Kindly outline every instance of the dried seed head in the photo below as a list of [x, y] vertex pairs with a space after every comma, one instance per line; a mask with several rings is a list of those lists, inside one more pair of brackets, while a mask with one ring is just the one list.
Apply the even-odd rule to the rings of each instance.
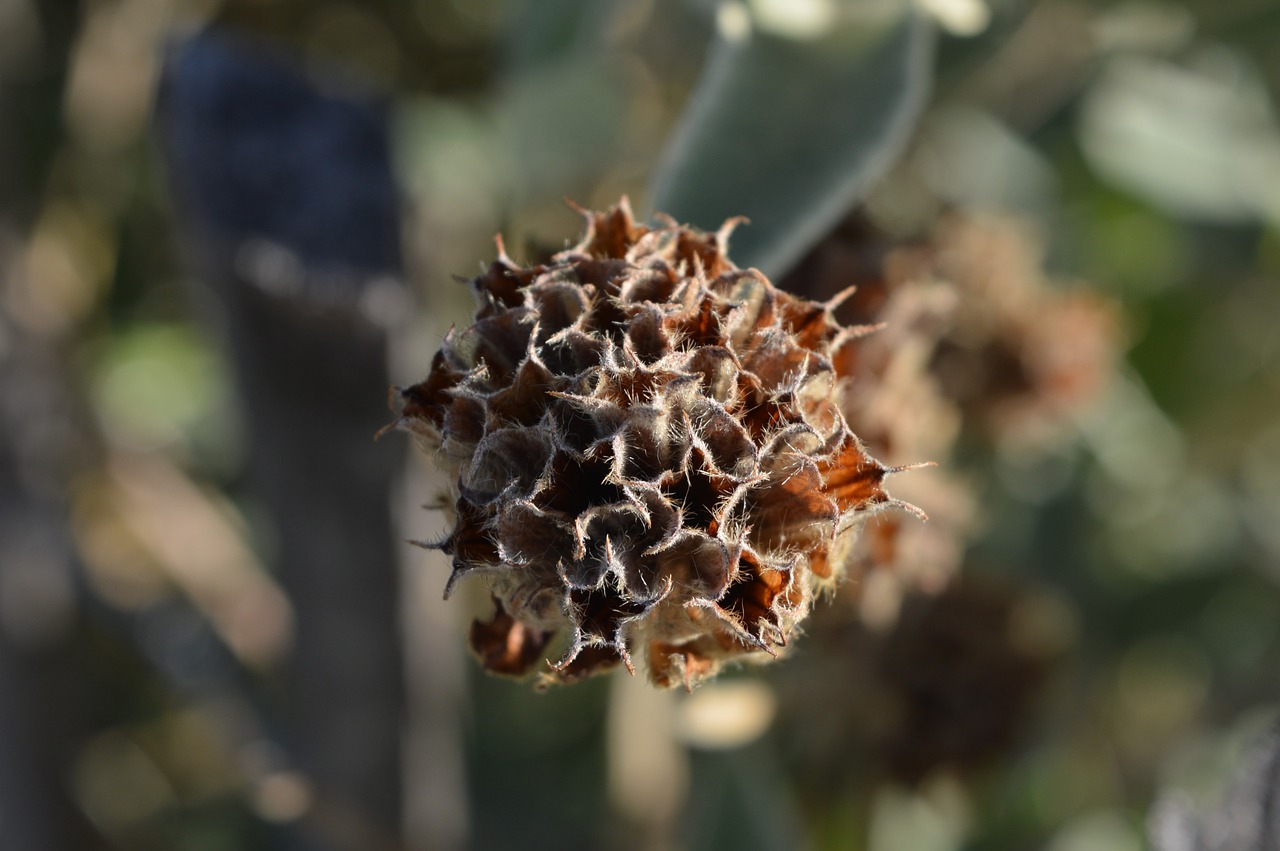
[[808, 611], [816, 591], [835, 582], [857, 529], [869, 514], [899, 503], [883, 490], [891, 470], [870, 456], [842, 413], [855, 389], [848, 382], [857, 347], [870, 328], [843, 328], [832, 316], [839, 298], [821, 304], [782, 293], [757, 271], [736, 269], [723, 252], [731, 222], [718, 234], [704, 234], [667, 221], [652, 229], [634, 221], [625, 201], [604, 213], [588, 213], [586, 238], [543, 265], [522, 268], [504, 254], [471, 284], [480, 305], [472, 327], [449, 333], [424, 382], [399, 391], [401, 414], [395, 425], [424, 437], [457, 477], [454, 529], [436, 545], [453, 558], [451, 584], [472, 574], [485, 577], [498, 610], [491, 620], [474, 623], [470, 640], [483, 665], [496, 672], [521, 676], [538, 668], [554, 640], [567, 648], [542, 674], [547, 681], [569, 681], [644, 657], [653, 683], [693, 685], [730, 660], [776, 656]]

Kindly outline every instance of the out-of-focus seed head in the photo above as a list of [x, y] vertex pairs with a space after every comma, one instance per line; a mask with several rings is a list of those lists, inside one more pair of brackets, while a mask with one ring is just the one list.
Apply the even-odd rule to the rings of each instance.
[[[1072, 438], [1079, 413], [1101, 397], [1119, 360], [1120, 340], [1118, 310], [1103, 298], [1080, 287], [1065, 287], [1045, 275], [1041, 248], [1031, 229], [1018, 220], [960, 211], [945, 213], [912, 238], [896, 234], [877, 223], [871, 210], [853, 212], [809, 252], [780, 283], [789, 291], [820, 301], [855, 284], [858, 290], [837, 309], [836, 319], [846, 323], [884, 323], [885, 330], [862, 341], [850, 363], [836, 363], [861, 391], [846, 397], [845, 418], [873, 455], [891, 465], [926, 457], [947, 466], [958, 436], [964, 433], [968, 447], [1016, 457], [1046, 452]], [[930, 508], [928, 525], [903, 523], [898, 515], [881, 516], [862, 535], [846, 569], [853, 580], [848, 586], [863, 623], [888, 627], [911, 591], [939, 592], [958, 569], [979, 512], [972, 484], [946, 474], [906, 477], [894, 491], [899, 497]]]
[[876, 631], [863, 622], [840, 617], [834, 606], [814, 614], [808, 636], [814, 651], [774, 674], [789, 752], [808, 795], [829, 796], [845, 788], [855, 774], [916, 787], [941, 770], [969, 778], [1015, 752], [1038, 713], [1052, 675], [1064, 659], [1076, 636], [1072, 611], [1047, 590], [972, 571], [935, 594], [913, 592], [905, 598], [900, 615], [890, 628]]
[[778, 291], [759, 271], [737, 269], [724, 254], [731, 223], [714, 235], [664, 222], [652, 229], [634, 221], [625, 201], [604, 213], [588, 213], [586, 238], [545, 264], [522, 268], [502, 252], [487, 272], [469, 282], [480, 304], [472, 326], [448, 334], [425, 381], [399, 391], [399, 427], [421, 436], [456, 478], [455, 527], [437, 546], [453, 558], [449, 587], [465, 576], [485, 578], [497, 609], [492, 618], [472, 624], [471, 646], [486, 669], [521, 676], [543, 667], [543, 681], [569, 681], [644, 658], [654, 684], [691, 686], [732, 660], [776, 657], [796, 631], [818, 591], [834, 584], [863, 519], [898, 502], [883, 489], [891, 469], [871, 456], [843, 413], [862, 389], [848, 380], [869, 327], [843, 327], [832, 314], [847, 292], [821, 304]]
[[[894, 328], [917, 328], [921, 346], [927, 346], [927, 369], [943, 399], [953, 404], [968, 430], [1006, 452], [1033, 452], [1050, 448], [1071, 436], [1074, 414], [1100, 398], [1118, 362], [1122, 335], [1116, 307], [1098, 294], [1050, 280], [1043, 269], [1043, 251], [1032, 230], [1019, 220], [956, 211], [942, 216], [922, 237], [909, 240], [891, 237], [862, 215], [853, 215], [812, 250], [781, 284], [790, 290], [819, 300], [856, 282], [858, 293], [843, 306], [838, 318], [850, 322], [889, 321]], [[950, 304], [940, 295], [926, 308], [923, 294], [930, 289], [950, 292]], [[854, 427], [873, 450], [879, 449], [875, 438], [854, 419]], [[931, 428], [916, 431], [936, 437], [945, 432]], [[904, 312], [918, 319], [905, 322], [895, 316]], [[897, 437], [908, 420], [896, 418]], [[901, 345], [885, 350], [900, 353]]]

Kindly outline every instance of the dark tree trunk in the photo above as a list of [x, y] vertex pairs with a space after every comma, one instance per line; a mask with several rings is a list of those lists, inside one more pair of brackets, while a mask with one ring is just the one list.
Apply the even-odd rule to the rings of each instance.
[[78, 2], [32, 4], [41, 38], [38, 46], [24, 45], [30, 63], [20, 68], [11, 52], [0, 65], [0, 846], [27, 851], [99, 848], [101, 842], [73, 800], [69, 782], [76, 753], [87, 735], [84, 663], [77, 653], [82, 611], [75, 556], [67, 516], [67, 486], [85, 459], [84, 420], [66, 380], [64, 342], [58, 335], [29, 327], [13, 312], [33, 283], [25, 278], [22, 260], [30, 218], [39, 205], [50, 157], [60, 135], [57, 108], [64, 86], [68, 55], [78, 20]]
[[[100, 848], [95, 835], [71, 798], [72, 763], [87, 734], [84, 658], [78, 654], [80, 611], [74, 550], [67, 522], [66, 488], [78, 456], [75, 404], [66, 390], [63, 367], [54, 348], [38, 336], [24, 332], [0, 306], [0, 334], [5, 346], [0, 355], [0, 548], [0, 847], [31, 851]], [[0, 305], [13, 282], [11, 243], [0, 237]]]
[[275, 57], [226, 33], [210, 30], [181, 45], [171, 56], [163, 78], [159, 127], [185, 241], [207, 303], [216, 313], [235, 368], [252, 477], [275, 525], [279, 577], [296, 609], [296, 635], [287, 680], [292, 752], [316, 788], [317, 801], [308, 820], [313, 848], [368, 849], [399, 846], [403, 691], [390, 485], [403, 460], [396, 443], [374, 444], [374, 434], [386, 421], [387, 343], [383, 317], [401, 303], [398, 198], [390, 173], [387, 111], [375, 101], [327, 95]]

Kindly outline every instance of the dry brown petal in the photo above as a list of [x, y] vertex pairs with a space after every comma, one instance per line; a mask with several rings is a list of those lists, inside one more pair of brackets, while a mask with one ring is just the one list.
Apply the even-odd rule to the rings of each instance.
[[527, 675], [540, 661], [551, 634], [532, 628], [514, 619], [502, 609], [500, 602], [495, 598], [496, 613], [490, 621], [474, 620], [470, 630], [470, 643], [485, 668], [496, 673], [518, 676]]

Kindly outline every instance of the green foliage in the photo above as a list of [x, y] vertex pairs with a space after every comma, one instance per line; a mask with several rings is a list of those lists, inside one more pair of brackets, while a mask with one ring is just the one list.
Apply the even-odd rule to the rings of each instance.
[[896, 10], [847, 14], [799, 32], [764, 29], [760, 17], [722, 13], [719, 33], [703, 75], [653, 177], [651, 207], [710, 231], [734, 216], [744, 216], [751, 222], [733, 236], [733, 256], [740, 265], [757, 267], [770, 276], [784, 272], [849, 210], [896, 159], [922, 110], [929, 87], [933, 47], [932, 24], [912, 5]]

